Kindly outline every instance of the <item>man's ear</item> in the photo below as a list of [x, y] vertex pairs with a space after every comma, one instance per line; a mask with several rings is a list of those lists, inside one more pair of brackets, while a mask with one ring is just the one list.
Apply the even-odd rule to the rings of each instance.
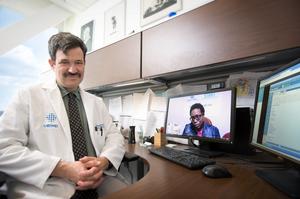
[[49, 59], [48, 62], [52, 69], [54, 69], [55, 61], [51, 59]]

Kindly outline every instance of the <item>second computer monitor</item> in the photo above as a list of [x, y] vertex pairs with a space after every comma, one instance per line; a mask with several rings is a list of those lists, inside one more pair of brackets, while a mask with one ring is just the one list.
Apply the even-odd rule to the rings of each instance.
[[211, 91], [188, 94], [169, 98], [168, 101], [167, 111], [165, 127], [167, 136], [185, 138], [192, 138], [207, 143], [212, 142], [233, 143], [235, 107], [235, 89], [224, 89], [222, 90], [215, 90]]

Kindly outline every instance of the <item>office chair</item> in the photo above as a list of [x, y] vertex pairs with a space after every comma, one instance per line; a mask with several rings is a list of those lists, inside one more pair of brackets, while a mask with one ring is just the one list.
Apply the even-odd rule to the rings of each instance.
[[4, 188], [5, 182], [6, 175], [4, 173], [0, 172], [0, 199], [7, 199], [6, 194], [5, 196], [6, 188], [5, 186]]
[[[122, 164], [127, 170], [130, 176], [130, 183], [132, 184], [134, 180], [133, 179], [133, 174], [130, 168], [130, 164], [129, 163], [134, 161], [138, 161], [139, 158], [140, 157], [134, 154], [129, 152], [125, 152], [124, 156], [122, 160]], [[125, 181], [126, 183], [125, 177], [123, 177]], [[119, 169], [120, 171], [120, 168]]]

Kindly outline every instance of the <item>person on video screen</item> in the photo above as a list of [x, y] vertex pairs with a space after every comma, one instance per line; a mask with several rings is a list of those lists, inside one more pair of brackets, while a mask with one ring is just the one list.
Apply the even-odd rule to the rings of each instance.
[[207, 137], [212, 138], [220, 138], [220, 134], [218, 128], [212, 125], [211, 121], [203, 115], [205, 115], [205, 110], [202, 104], [198, 103], [196, 103], [191, 106], [190, 111], [190, 117], [191, 123], [185, 125], [185, 127], [182, 135], [191, 136]]

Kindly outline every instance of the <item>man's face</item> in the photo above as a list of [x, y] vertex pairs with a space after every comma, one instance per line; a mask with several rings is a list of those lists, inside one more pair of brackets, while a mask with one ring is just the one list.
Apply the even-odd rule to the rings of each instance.
[[192, 124], [196, 127], [194, 128], [199, 129], [201, 128], [204, 121], [203, 119], [204, 115], [200, 110], [201, 109], [193, 109], [191, 112], [191, 117], [190, 117]]
[[58, 50], [56, 53], [56, 60], [49, 60], [49, 64], [50, 64], [55, 73], [57, 83], [61, 86], [65, 88], [70, 91], [76, 90], [81, 82], [83, 78], [84, 74], [84, 66], [85, 66], [83, 50], [82, 52], [81, 48], [77, 47], [78, 48], [73, 48], [69, 50], [68, 50], [66, 54], [64, 54], [62, 50]]

